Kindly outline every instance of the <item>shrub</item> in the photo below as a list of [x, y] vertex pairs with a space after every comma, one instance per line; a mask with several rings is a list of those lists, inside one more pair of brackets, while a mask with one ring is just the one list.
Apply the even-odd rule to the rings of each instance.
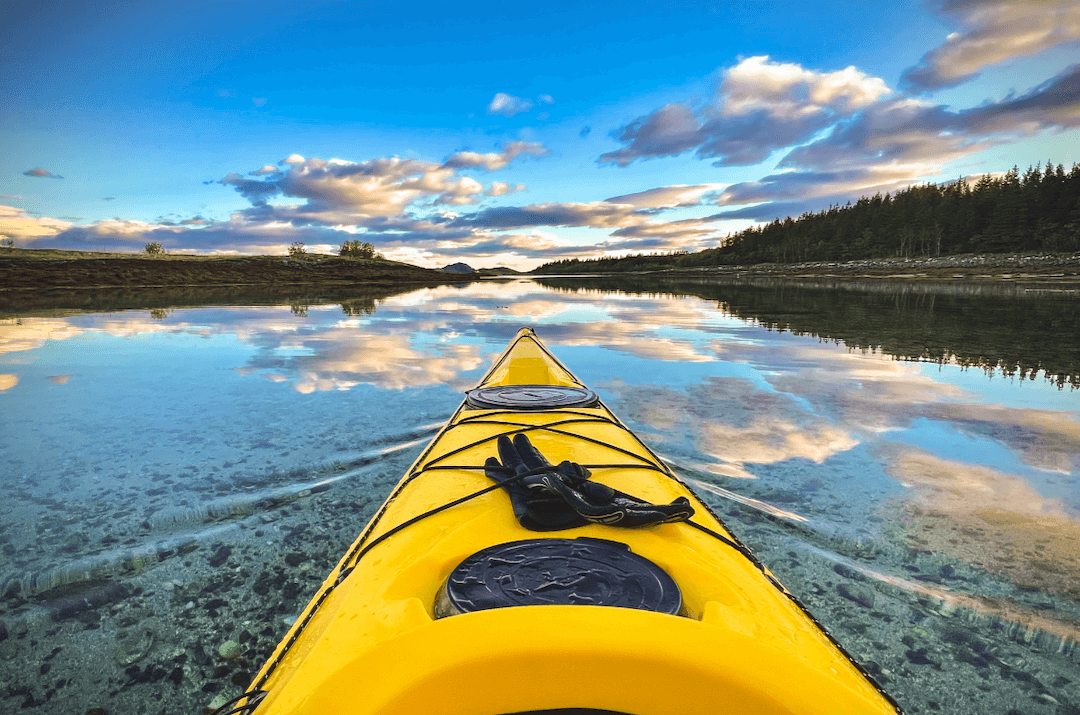
[[307, 255], [305, 244], [301, 242], [295, 242], [289, 246], [288, 252], [290, 257], [303, 257]]
[[346, 257], [370, 259], [375, 258], [376, 254], [373, 244], [369, 242], [362, 243], [358, 240], [344, 241], [339, 250], [339, 256]]
[[149, 242], [145, 244], [144, 249], [146, 253], [151, 256], [163, 255], [167, 253], [160, 242]]

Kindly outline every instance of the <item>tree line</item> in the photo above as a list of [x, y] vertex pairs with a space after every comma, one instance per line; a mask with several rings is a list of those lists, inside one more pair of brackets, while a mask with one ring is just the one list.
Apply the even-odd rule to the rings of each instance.
[[943, 256], [967, 253], [1080, 252], [1080, 163], [1068, 170], [1051, 162], [1044, 167], [1030, 167], [1022, 175], [1016, 166], [1001, 176], [984, 175], [973, 184], [964, 179], [943, 184], [916, 185], [892, 194], [863, 197], [857, 201], [751, 228], [726, 237], [721, 246], [691, 253], [641, 254], [618, 258], [566, 259], [541, 265], [535, 273], [566, 273], [622, 271], [735, 264], [778, 263]]

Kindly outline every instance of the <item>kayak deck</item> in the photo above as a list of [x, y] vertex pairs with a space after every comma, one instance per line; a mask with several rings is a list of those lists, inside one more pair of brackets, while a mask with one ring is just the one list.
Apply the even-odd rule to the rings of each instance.
[[[567, 708], [587, 708], [640, 715], [735, 713], [895, 713], [899, 710], [673, 472], [599, 401], [555, 409], [507, 409], [476, 407], [466, 400], [393, 490], [390, 497], [342, 559], [253, 682], [251, 702], [259, 713], [415, 713], [436, 711], [458, 715], [492, 715]], [[572, 539], [582, 537], [616, 541], [663, 569], [677, 583], [683, 602], [678, 616], [628, 608], [585, 605], [536, 605], [488, 609], [436, 619], [435, 604], [448, 575], [466, 558], [488, 547], [536, 538]], [[688, 498], [695, 512], [690, 521], [632, 529], [593, 524], [552, 532], [529, 531], [517, 523], [506, 493], [484, 474], [485, 459], [494, 456], [497, 437], [524, 434], [554, 465], [566, 459], [589, 468], [593, 480], [659, 505]], [[547, 351], [530, 329], [521, 330], [478, 388], [518, 385], [564, 387], [585, 392], [585, 387]]]

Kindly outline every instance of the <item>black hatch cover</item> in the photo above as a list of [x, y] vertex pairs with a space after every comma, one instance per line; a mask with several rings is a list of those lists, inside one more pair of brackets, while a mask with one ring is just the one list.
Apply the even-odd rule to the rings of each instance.
[[467, 402], [473, 407], [483, 409], [535, 410], [592, 406], [598, 401], [597, 394], [585, 388], [553, 385], [504, 385], [480, 388], [467, 392]]
[[503, 607], [531, 605], [596, 605], [639, 609], [674, 615], [681, 610], [681, 594], [675, 581], [655, 563], [632, 552], [624, 543], [592, 538], [561, 539], [560, 538], [524, 540], [495, 545], [470, 556], [455, 568], [448, 578], [435, 603], [436, 617]]

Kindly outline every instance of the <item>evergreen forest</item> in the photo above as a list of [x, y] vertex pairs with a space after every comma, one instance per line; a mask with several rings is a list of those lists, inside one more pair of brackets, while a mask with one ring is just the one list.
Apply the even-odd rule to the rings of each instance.
[[582, 273], [765, 263], [838, 262], [865, 259], [929, 257], [976, 253], [1080, 252], [1080, 164], [1074, 164], [1070, 172], [1052, 162], [1043, 167], [1031, 167], [1023, 174], [1015, 167], [1001, 176], [984, 175], [973, 184], [963, 179], [951, 183], [918, 185], [890, 194], [863, 197], [853, 203], [753, 227], [727, 237], [720, 246], [690, 253], [640, 254], [616, 258], [566, 259], [541, 265], [533, 273]]

